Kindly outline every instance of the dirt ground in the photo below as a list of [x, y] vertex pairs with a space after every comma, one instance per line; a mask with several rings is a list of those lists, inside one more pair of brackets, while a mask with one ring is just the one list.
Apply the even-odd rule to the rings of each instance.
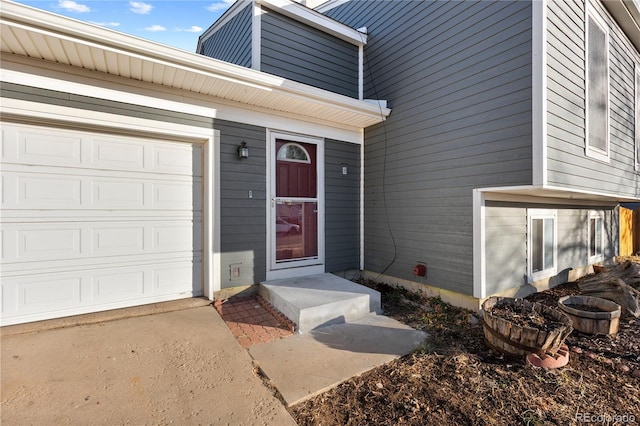
[[[508, 359], [489, 350], [484, 341], [482, 324], [472, 312], [450, 306], [437, 299], [426, 299], [400, 289], [373, 283], [366, 283], [382, 292], [385, 314], [428, 333], [431, 337], [421, 348], [409, 355], [354, 378], [319, 396], [292, 407], [290, 411], [299, 425], [423, 425], [427, 424], [484, 425], [521, 425], [640, 424], [640, 319], [623, 318], [616, 336], [593, 336], [574, 332], [565, 340], [571, 352], [568, 365], [552, 371], [527, 365], [522, 359]], [[567, 283], [545, 292], [531, 295], [528, 299], [556, 308], [557, 299], [563, 295], [580, 294], [576, 284]]]

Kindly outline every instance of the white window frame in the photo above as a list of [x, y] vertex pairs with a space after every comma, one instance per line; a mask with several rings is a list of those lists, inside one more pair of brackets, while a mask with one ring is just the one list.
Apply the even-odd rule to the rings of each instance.
[[[543, 209], [527, 209], [527, 274], [530, 283], [546, 278], [557, 275], [558, 265], [557, 257], [558, 253], [558, 239], [557, 235], [558, 223], [557, 210]], [[533, 229], [532, 222], [535, 220], [544, 220], [547, 219], [553, 219], [553, 266], [540, 271], [533, 272], [533, 233], [530, 231]], [[544, 241], [542, 246], [545, 246]], [[543, 238], [545, 234], [543, 231]]]
[[[587, 248], [588, 264], [591, 264], [603, 261], [604, 259], [604, 216], [603, 212], [594, 211], [590, 211], [589, 213], [587, 225]], [[592, 256], [591, 238], [592, 240], [591, 225], [591, 220], [596, 220], [600, 219], [600, 225], [595, 231], [600, 233], [600, 247], [595, 247], [595, 252]]]
[[[585, 28], [585, 112], [585, 122], [586, 126], [585, 131], [585, 153], [587, 156], [601, 161], [610, 162], [610, 110], [611, 106], [610, 99], [610, 75], [609, 28], [592, 6], [586, 7]], [[590, 81], [589, 70], [589, 19], [592, 19], [595, 23], [603, 32], [605, 36], [606, 52], [606, 60], [607, 64], [606, 71], [607, 88], [606, 99], [606, 130], [605, 139], [606, 149], [604, 150], [590, 145], [589, 122], [589, 86], [588, 82]]]
[[635, 133], [635, 170], [640, 173], [640, 63], [636, 63], [635, 68], [635, 125], [634, 129]]

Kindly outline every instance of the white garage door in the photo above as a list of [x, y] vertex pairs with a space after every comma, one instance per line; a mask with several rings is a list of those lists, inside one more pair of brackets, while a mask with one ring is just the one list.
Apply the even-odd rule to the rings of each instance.
[[6, 325], [194, 296], [202, 295], [202, 214], [201, 209], [202, 163], [201, 146], [184, 143], [44, 127], [2, 123], [1, 154], [1, 268], [0, 273], [2, 325]]

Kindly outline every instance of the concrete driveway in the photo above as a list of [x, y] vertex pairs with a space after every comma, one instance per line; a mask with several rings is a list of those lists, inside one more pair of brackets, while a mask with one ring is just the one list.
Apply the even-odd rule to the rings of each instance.
[[1, 339], [1, 424], [13, 425], [34, 424], [114, 425], [124, 424], [141, 425], [190, 424], [271, 425], [292, 425], [296, 424], [284, 407], [252, 372], [252, 362], [248, 353], [242, 349], [212, 305], [78, 326], [11, 335], [4, 332]]

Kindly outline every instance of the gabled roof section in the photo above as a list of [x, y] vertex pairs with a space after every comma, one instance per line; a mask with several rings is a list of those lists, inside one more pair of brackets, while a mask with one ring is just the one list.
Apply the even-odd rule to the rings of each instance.
[[357, 46], [362, 46], [366, 44], [368, 35], [341, 23], [324, 15], [297, 2], [290, 0], [255, 0], [256, 3], [277, 11], [282, 14], [305, 24], [334, 36]]
[[603, 4], [618, 23], [637, 50], [640, 52], [640, 0], [602, 0]]
[[8, 1], [2, 0], [0, 12], [0, 49], [3, 55], [10, 54], [30, 57], [118, 76], [123, 78], [152, 83], [235, 102], [307, 121], [332, 123], [341, 127], [364, 128], [382, 121], [391, 113], [389, 109], [264, 73], [167, 46]]
[[304, 24], [334, 36], [357, 46], [362, 46], [366, 45], [367, 39], [367, 34], [352, 28], [324, 15], [323, 14], [296, 1], [290, 0], [252, 0], [250, 3], [245, 0], [237, 0], [223, 15], [199, 36], [198, 47], [198, 51], [203, 42], [237, 14], [246, 7], [255, 4], [266, 7]]

